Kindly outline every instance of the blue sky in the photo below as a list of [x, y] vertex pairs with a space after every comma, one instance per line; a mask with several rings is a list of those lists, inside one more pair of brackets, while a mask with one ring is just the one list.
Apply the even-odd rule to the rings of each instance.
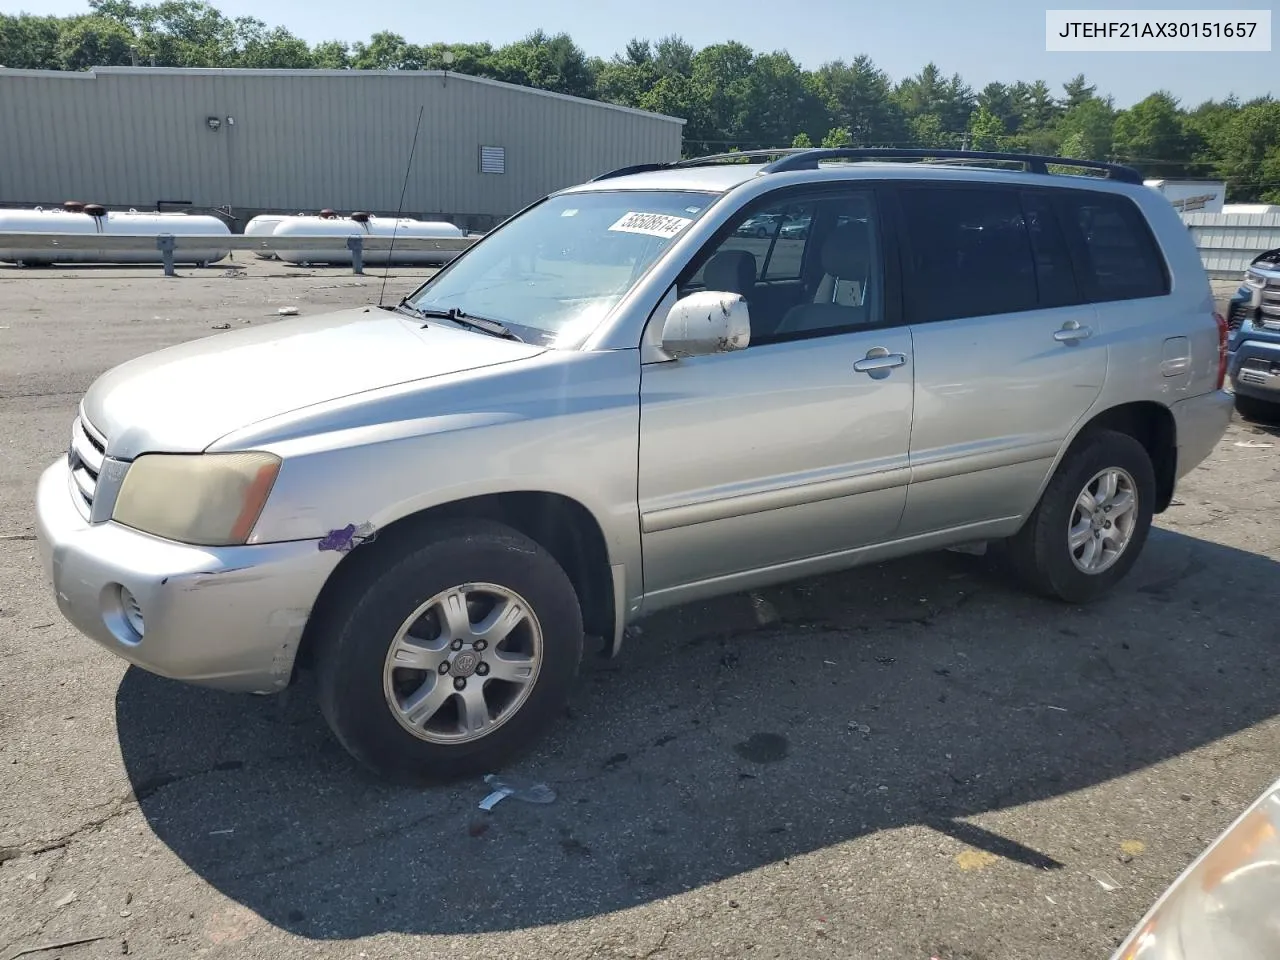
[[[653, 38], [676, 32], [696, 47], [734, 38], [760, 51], [785, 49], [805, 67], [866, 53], [896, 80], [916, 72], [931, 59], [948, 75], [957, 71], [977, 90], [988, 82], [1045, 79], [1058, 94], [1062, 83], [1080, 71], [1123, 108], [1157, 89], [1167, 89], [1189, 106], [1233, 93], [1243, 99], [1274, 92], [1280, 87], [1280, 43], [1267, 53], [1045, 53], [1045, 8], [1134, 9], [1138, 0], [1033, 3], [1026, 0], [804, 0], [798, 4], [771, 0], [595, 0], [494, 0], [427, 3], [415, 0], [213, 0], [228, 16], [253, 15], [273, 25], [280, 24], [309, 41], [364, 39], [381, 28], [398, 32], [413, 42], [487, 41], [499, 46], [538, 29], [570, 33], [587, 54], [610, 56], [634, 36]], [[0, 0], [0, 11], [65, 14], [87, 11], [85, 0]], [[1267, 9], [1272, 1], [1238, 0], [1231, 2], [1162, 0], [1160, 9]]]

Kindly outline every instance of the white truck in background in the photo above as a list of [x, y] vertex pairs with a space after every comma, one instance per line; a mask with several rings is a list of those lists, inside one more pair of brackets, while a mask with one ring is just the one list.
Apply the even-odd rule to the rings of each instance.
[[1225, 201], [1226, 183], [1218, 181], [1149, 179], [1144, 181], [1145, 185], [1164, 195], [1179, 213], [1222, 213]]

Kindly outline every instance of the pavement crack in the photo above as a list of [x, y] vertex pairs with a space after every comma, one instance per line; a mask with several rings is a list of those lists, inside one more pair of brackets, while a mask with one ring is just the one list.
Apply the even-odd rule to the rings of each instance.
[[99, 807], [105, 807], [105, 813], [92, 818], [74, 829], [49, 840], [36, 844], [28, 844], [21, 847], [22, 852], [34, 856], [65, 848], [84, 835], [98, 832], [111, 821], [129, 811], [168, 786], [212, 773], [238, 769], [243, 765], [238, 761], [216, 763], [209, 767], [182, 774], [163, 774], [152, 777], [135, 784], [121, 796]]
[[63, 849], [85, 834], [98, 831], [110, 821], [128, 811], [132, 803], [127, 795], [108, 804], [108, 811], [103, 815], [90, 820], [73, 830], [25, 851], [31, 855], [35, 856]]

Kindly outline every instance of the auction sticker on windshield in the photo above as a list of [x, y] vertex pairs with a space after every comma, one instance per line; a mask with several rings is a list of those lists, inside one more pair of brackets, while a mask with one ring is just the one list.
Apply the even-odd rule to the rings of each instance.
[[693, 220], [672, 215], [635, 212], [629, 212], [609, 227], [609, 231], [636, 233], [669, 239], [675, 236], [692, 222]]

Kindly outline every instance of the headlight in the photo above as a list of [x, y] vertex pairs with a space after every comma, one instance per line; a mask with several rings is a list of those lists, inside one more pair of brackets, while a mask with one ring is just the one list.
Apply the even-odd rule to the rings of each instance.
[[1112, 960], [1263, 960], [1280, 956], [1280, 785], [1278, 781], [1208, 848], [1171, 886], [1117, 952]]
[[224, 546], [246, 543], [272, 488], [281, 463], [277, 456], [260, 452], [239, 453], [183, 455], [143, 454], [129, 466], [115, 504], [112, 519], [122, 524], [164, 538], [195, 545]]

